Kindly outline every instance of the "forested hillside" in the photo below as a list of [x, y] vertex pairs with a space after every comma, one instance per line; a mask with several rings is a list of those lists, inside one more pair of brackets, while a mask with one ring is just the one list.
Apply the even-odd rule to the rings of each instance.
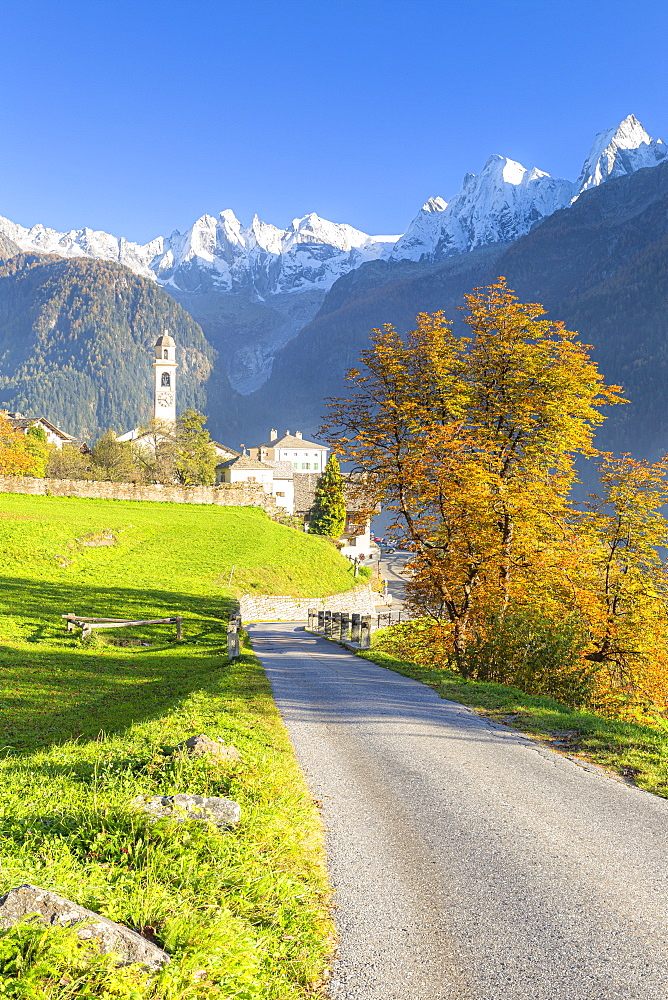
[[212, 370], [214, 354], [197, 323], [162, 288], [116, 264], [83, 259], [64, 259], [52, 255], [21, 255], [11, 257], [0, 266], [0, 404], [9, 408], [44, 415], [70, 433], [90, 440], [106, 427], [122, 432], [148, 419], [151, 398], [153, 345], [164, 328], [168, 328], [177, 342], [179, 408], [193, 407], [206, 410], [205, 384]]

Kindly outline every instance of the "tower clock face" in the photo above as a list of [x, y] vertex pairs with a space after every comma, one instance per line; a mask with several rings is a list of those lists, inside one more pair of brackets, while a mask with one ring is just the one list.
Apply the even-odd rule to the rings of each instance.
[[174, 402], [174, 394], [170, 392], [159, 392], [157, 395], [157, 402], [160, 406], [165, 407], [171, 407]]

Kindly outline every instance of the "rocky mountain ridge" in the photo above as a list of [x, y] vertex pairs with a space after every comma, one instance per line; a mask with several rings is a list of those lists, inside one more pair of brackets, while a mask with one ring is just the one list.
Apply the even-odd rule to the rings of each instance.
[[461, 191], [448, 203], [441, 197], [430, 197], [402, 236], [370, 236], [346, 224], [330, 222], [313, 213], [294, 220], [284, 231], [255, 217], [246, 228], [229, 208], [216, 217], [203, 214], [186, 232], [157, 237], [144, 245], [87, 228], [61, 233], [40, 224], [28, 229], [0, 216], [0, 232], [25, 252], [58, 254], [65, 257], [80, 257], [119, 262], [141, 276], [152, 278], [169, 290], [191, 293], [199, 290], [242, 295], [249, 300], [264, 301], [273, 296], [308, 291], [326, 292], [338, 278], [367, 262], [378, 259], [437, 260], [495, 242], [509, 242], [528, 232], [538, 221], [570, 205], [583, 192], [608, 180], [660, 162], [668, 156], [668, 149], [661, 139], [653, 139], [632, 114], [614, 128], [598, 133], [576, 183], [556, 178], [537, 168], [528, 169], [511, 159], [494, 153], [479, 174], [466, 174]]

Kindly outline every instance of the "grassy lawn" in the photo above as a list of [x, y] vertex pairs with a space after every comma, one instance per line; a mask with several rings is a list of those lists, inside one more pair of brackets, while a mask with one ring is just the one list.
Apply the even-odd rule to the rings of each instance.
[[[445, 698], [465, 705], [504, 724], [538, 738], [557, 751], [592, 761], [614, 771], [623, 778], [651, 792], [668, 798], [668, 726], [657, 720], [656, 727], [611, 719], [590, 712], [576, 711], [547, 697], [533, 697], [513, 688], [499, 684], [467, 681], [455, 672], [434, 668], [421, 667], [374, 648], [358, 654], [380, 665], [429, 685]], [[382, 642], [382, 631], [373, 637]]]
[[[170, 951], [173, 963], [155, 979], [131, 969], [118, 972], [62, 942], [57, 934], [0, 932], [0, 996], [67, 1000], [82, 997], [278, 1000], [310, 996], [323, 975], [332, 938], [320, 823], [272, 700], [265, 674], [247, 646], [240, 661], [225, 666], [224, 623], [236, 590], [312, 595], [346, 589], [353, 583], [346, 564], [329, 543], [274, 524], [259, 510], [0, 495], [0, 551], [3, 587], [0, 626], [0, 894], [26, 881], [55, 891], [147, 934]], [[235, 832], [222, 834], [196, 824], [148, 823], [127, 805], [136, 794], [172, 794], [178, 791], [230, 797], [242, 804], [242, 821]], [[183, 642], [174, 642], [172, 625], [109, 633], [87, 645], [64, 629], [59, 616], [70, 610], [81, 614], [144, 617], [184, 616]], [[170, 752], [179, 741], [200, 732], [238, 747], [242, 764], [215, 764]], [[112, 534], [115, 544], [91, 548], [82, 543]]]

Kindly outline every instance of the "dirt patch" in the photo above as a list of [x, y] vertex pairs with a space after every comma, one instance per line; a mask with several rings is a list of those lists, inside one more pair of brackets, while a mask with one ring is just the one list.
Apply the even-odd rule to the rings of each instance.
[[92, 533], [82, 538], [77, 538], [76, 541], [84, 547], [97, 547], [110, 546], [116, 544], [116, 539], [110, 529], [105, 529], [97, 533]]

